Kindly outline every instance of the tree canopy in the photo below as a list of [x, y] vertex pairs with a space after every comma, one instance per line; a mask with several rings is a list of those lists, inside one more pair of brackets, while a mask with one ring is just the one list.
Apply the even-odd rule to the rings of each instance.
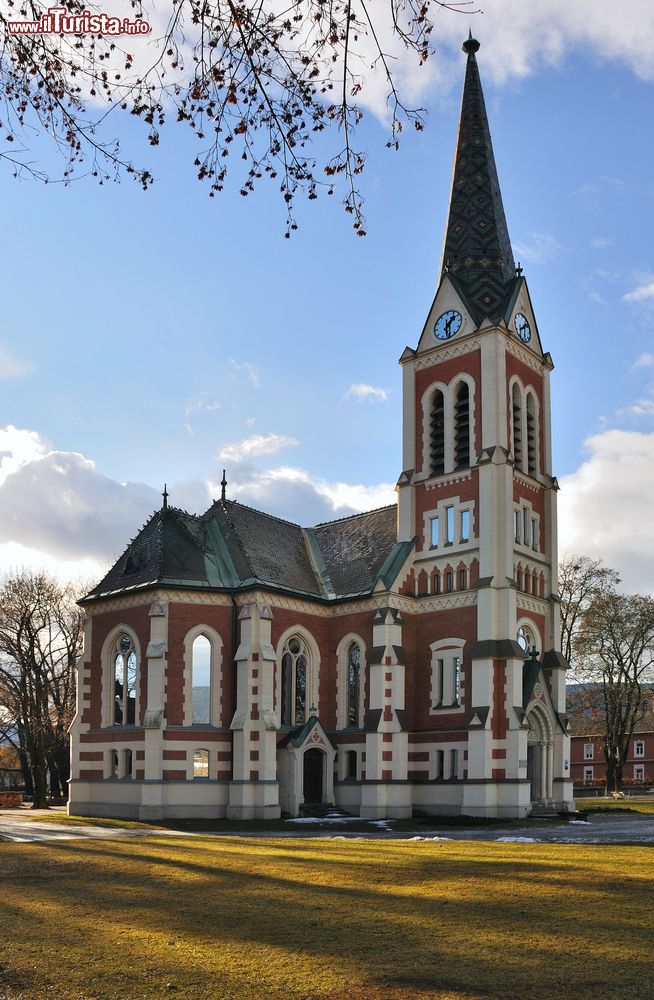
[[[432, 55], [433, 16], [438, 11], [476, 12], [475, 0], [388, 0], [373, 5], [369, 0], [310, 0], [238, 2], [231, 0], [178, 0], [150, 7], [141, 0], [126, 0], [123, 10], [136, 27], [115, 35], [107, 21], [91, 21], [90, 14], [102, 14], [103, 7], [78, 0], [62, 0], [56, 22], [45, 20], [51, 7], [37, 0], [9, 1], [0, 8], [0, 142], [0, 156], [19, 174], [26, 172], [45, 180], [48, 174], [30, 159], [30, 132], [47, 132], [64, 158], [60, 177], [68, 182], [86, 169], [102, 183], [127, 173], [146, 189], [153, 181], [152, 172], [123, 154], [120, 141], [104, 139], [110, 117], [125, 111], [143, 121], [150, 146], [157, 146], [169, 119], [188, 125], [198, 143], [193, 167], [198, 178], [207, 183], [211, 197], [223, 189], [229, 170], [237, 175], [241, 195], [248, 196], [263, 176], [277, 181], [286, 209], [286, 236], [296, 227], [292, 206], [298, 193], [314, 199], [322, 189], [331, 195], [342, 181], [343, 202], [358, 235], [365, 235], [360, 177], [366, 159], [355, 138], [363, 113], [361, 100], [370, 74], [381, 74], [386, 85], [389, 128], [387, 146], [397, 149], [403, 128], [423, 129], [423, 109], [407, 105], [395, 82], [392, 56], [399, 45], [413, 54], [419, 66]], [[318, 162], [313, 141], [319, 133], [329, 134], [326, 157]], [[29, 21], [43, 31], [16, 30], [18, 21]]]

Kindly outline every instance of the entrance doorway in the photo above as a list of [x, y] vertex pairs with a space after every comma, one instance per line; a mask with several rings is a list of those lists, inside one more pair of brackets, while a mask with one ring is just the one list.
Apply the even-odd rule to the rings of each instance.
[[530, 783], [531, 792], [530, 793], [530, 799], [533, 804], [540, 799], [541, 779], [540, 768], [541, 759], [540, 748], [537, 744], [533, 743], [528, 745], [527, 752], [527, 777]]
[[303, 753], [303, 795], [305, 804], [323, 803], [323, 775], [325, 754], [320, 749], [312, 748]]

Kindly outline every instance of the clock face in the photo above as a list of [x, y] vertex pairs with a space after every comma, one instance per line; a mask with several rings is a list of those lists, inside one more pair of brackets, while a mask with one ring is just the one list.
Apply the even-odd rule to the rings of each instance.
[[521, 313], [517, 313], [514, 319], [514, 323], [517, 334], [524, 343], [530, 342], [531, 337], [531, 329], [527, 318]]
[[450, 310], [443, 313], [437, 320], [434, 327], [434, 333], [437, 339], [442, 340], [447, 340], [455, 336], [462, 324], [462, 317], [460, 313], [454, 310]]

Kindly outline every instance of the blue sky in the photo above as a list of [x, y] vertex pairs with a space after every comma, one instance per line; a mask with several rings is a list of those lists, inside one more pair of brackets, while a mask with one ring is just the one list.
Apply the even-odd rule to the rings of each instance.
[[[468, 18], [442, 14], [436, 28], [437, 56], [422, 79], [411, 64], [399, 62], [399, 73], [429, 109], [428, 129], [405, 139], [399, 153], [388, 152], [375, 86], [359, 141], [369, 154], [364, 180], [368, 236], [359, 240], [334, 197], [298, 205], [299, 232], [285, 240], [283, 205], [273, 185], [262, 182], [255, 194], [243, 200], [236, 184], [214, 200], [192, 175], [193, 145], [179, 128], [168, 129], [156, 151], [144, 151], [138, 126], [129, 119], [114, 124], [135, 156], [152, 163], [157, 182], [147, 194], [129, 182], [101, 187], [89, 180], [46, 186], [0, 173], [5, 194], [0, 249], [5, 296], [0, 337], [0, 556], [4, 566], [44, 563], [63, 572], [96, 572], [104, 559], [117, 555], [154, 506], [166, 480], [173, 502], [196, 511], [206, 507], [226, 465], [232, 496], [306, 524], [388, 502], [400, 468], [401, 382], [397, 360], [406, 344], [415, 346], [435, 288], [445, 222], [464, 63], [459, 41], [467, 34]], [[554, 472], [561, 478], [562, 546], [604, 557], [634, 589], [654, 590], [645, 551], [654, 541], [649, 522], [654, 495], [654, 263], [652, 253], [654, 182], [651, 110], [654, 93], [654, 12], [649, 4], [631, 3], [616, 22], [612, 2], [592, 3], [593, 22], [587, 2], [549, 4], [550, 21], [515, 0], [490, 0], [471, 26], [482, 43], [479, 60], [513, 250], [525, 269], [545, 348], [554, 356], [553, 395]]]

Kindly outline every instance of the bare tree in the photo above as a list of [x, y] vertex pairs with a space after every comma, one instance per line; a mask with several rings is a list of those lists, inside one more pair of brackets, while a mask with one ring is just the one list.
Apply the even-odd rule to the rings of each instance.
[[23, 571], [8, 578], [0, 589], [0, 708], [4, 719], [10, 719], [15, 735], [12, 741], [28, 765], [36, 809], [47, 805], [47, 778], [49, 770], [51, 788], [56, 793], [64, 792], [69, 773], [67, 732], [74, 710], [74, 664], [81, 651], [82, 641], [83, 613], [75, 603], [75, 589], [70, 585], [64, 585], [47, 573]]
[[607, 770], [607, 788], [612, 791], [621, 789], [624, 764], [636, 722], [641, 715], [645, 685], [651, 680], [654, 663], [654, 599], [646, 596], [605, 593], [595, 597], [583, 613], [582, 620], [575, 642], [585, 676], [587, 692], [594, 689], [598, 697], [603, 726], [603, 741]]
[[[65, 15], [48, 22], [50, 4], [31, 0], [19, 5], [11, 0], [0, 7], [0, 116], [0, 155], [16, 173], [47, 179], [45, 172], [29, 160], [32, 133], [48, 133], [63, 156], [61, 176], [66, 183], [79, 174], [82, 162], [101, 184], [128, 172], [146, 189], [154, 181], [151, 171], [123, 156], [118, 141], [106, 139], [109, 116], [122, 110], [143, 120], [150, 146], [158, 146], [169, 119], [188, 124], [200, 146], [193, 162], [198, 179], [208, 182], [210, 196], [223, 189], [234, 153], [241, 159], [240, 194], [247, 197], [263, 176], [278, 180], [287, 211], [286, 236], [296, 227], [291, 206], [298, 192], [315, 199], [320, 189], [332, 194], [336, 180], [344, 181], [344, 205], [359, 235], [365, 235], [359, 179], [366, 155], [355, 147], [355, 134], [362, 117], [361, 96], [371, 73], [381, 74], [386, 86], [390, 125], [387, 146], [397, 149], [403, 128], [423, 129], [423, 110], [406, 106], [395, 84], [392, 49], [403, 47], [422, 65], [432, 53], [433, 14], [442, 10], [476, 13], [476, 0], [387, 0], [373, 5], [371, 0], [292, 0], [286, 4], [268, 0], [177, 0], [151, 8], [158, 21], [164, 11], [168, 17], [153, 46], [147, 20], [150, 8], [141, 0], [129, 0], [130, 31], [108, 20], [101, 7], [79, 0], [60, 0]], [[336, 138], [319, 165], [313, 152], [315, 138], [323, 132]]]
[[577, 657], [577, 641], [584, 615], [596, 599], [606, 594], [613, 593], [620, 580], [619, 574], [614, 570], [605, 566], [601, 560], [573, 554], [565, 558], [559, 565], [559, 592], [561, 600], [561, 648], [566, 660], [575, 668]]

